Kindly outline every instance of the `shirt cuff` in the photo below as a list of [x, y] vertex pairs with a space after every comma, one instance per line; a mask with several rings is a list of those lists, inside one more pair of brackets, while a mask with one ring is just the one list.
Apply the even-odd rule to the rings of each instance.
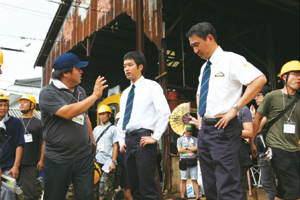
[[158, 141], [161, 137], [161, 135], [156, 133], [155, 132], [152, 136], [152, 138]]
[[119, 142], [119, 146], [120, 148], [125, 144], [125, 140], [123, 139], [121, 139], [117, 142]]

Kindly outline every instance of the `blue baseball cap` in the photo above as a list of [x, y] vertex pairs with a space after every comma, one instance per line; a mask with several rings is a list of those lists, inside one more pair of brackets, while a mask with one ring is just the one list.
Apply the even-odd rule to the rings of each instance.
[[88, 61], [80, 61], [78, 57], [75, 54], [71, 53], [63, 53], [54, 61], [53, 68], [56, 70], [58, 70], [70, 67], [86, 67], [88, 65]]

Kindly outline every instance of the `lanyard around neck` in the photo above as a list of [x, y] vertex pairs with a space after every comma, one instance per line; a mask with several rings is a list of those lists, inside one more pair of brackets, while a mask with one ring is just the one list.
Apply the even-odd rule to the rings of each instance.
[[[296, 102], [293, 107], [291, 112], [289, 116], [288, 117], [286, 113], [284, 114], [287, 118], [289, 122], [292, 115], [294, 112], [295, 107], [297, 103], [298, 102]], [[285, 110], [285, 104], [283, 92], [282, 93], [283, 106]]]
[[33, 117], [31, 117], [29, 121], [25, 127], [25, 124], [23, 120], [23, 117], [21, 121], [22, 121], [25, 131], [25, 134], [29, 134], [29, 131], [28, 133], [27, 128], [31, 121]]

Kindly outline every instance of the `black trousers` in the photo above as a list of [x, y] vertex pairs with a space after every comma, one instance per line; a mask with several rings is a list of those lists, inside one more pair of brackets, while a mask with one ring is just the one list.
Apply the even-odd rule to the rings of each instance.
[[226, 128], [217, 129], [214, 125], [207, 125], [203, 124], [201, 129], [198, 134], [198, 153], [206, 198], [208, 200], [241, 200], [243, 196], [240, 184], [240, 167], [238, 154], [240, 146], [242, 129], [241, 131], [241, 126], [237, 118], [233, 118], [228, 124]]
[[36, 180], [38, 178], [39, 174], [36, 168], [36, 166], [22, 165], [19, 169], [20, 174], [19, 175], [18, 179], [18, 183], [21, 187], [22, 185], [23, 195], [25, 200], [38, 200], [41, 194], [41, 190], [42, 190], [40, 181]]
[[50, 158], [45, 155], [45, 181], [44, 200], [65, 200], [68, 188], [72, 180], [75, 190], [75, 194], [76, 200], [94, 200], [93, 192], [94, 173], [93, 158], [92, 154], [81, 159], [62, 160], [58, 160]]
[[157, 144], [147, 144], [144, 148], [140, 147], [140, 141], [142, 136], [151, 136], [151, 131], [146, 130], [141, 133], [134, 135], [130, 136], [126, 135], [125, 142], [127, 147], [125, 159], [125, 164], [132, 196], [134, 200], [158, 200], [158, 195], [157, 186], [155, 180], [155, 176], [157, 153]]
[[275, 172], [276, 176], [278, 180], [278, 184], [276, 192], [276, 197], [278, 197], [284, 199], [296, 199], [300, 198], [300, 164], [299, 156], [300, 158], [300, 151], [293, 152], [289, 152], [279, 148], [272, 147], [272, 151], [273, 155], [271, 162], [273, 168]]

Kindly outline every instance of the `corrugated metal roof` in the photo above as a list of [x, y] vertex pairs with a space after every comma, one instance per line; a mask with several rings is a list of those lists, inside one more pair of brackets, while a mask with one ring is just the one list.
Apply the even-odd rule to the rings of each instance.
[[41, 86], [41, 77], [36, 77], [38, 78], [21, 79], [16, 79], [14, 83], [14, 85], [18, 85], [23, 86], [33, 87], [40, 88]]
[[[57, 12], [56, 16], [59, 15], [62, 17], [66, 17], [63, 23], [57, 22], [55, 17], [49, 30], [45, 41], [38, 57], [34, 65], [35, 66], [45, 66], [50, 69], [54, 61], [60, 54], [67, 52], [72, 48], [80, 43], [100, 29], [106, 26], [113, 21], [120, 15], [125, 13], [131, 17], [132, 19], [136, 21], [136, 0], [87, 0], [85, 1], [73, 1], [67, 12], [66, 7], [60, 6], [60, 9], [65, 8], [62, 12]], [[144, 31], [148, 38], [152, 41], [159, 47], [161, 46], [161, 40], [163, 36], [162, 7], [161, 1], [157, 0], [144, 0], [144, 5], [143, 9], [144, 17]], [[49, 80], [48, 73], [44, 74], [44, 79]], [[56, 38], [54, 43], [52, 40]], [[59, 32], [57, 27], [60, 27]], [[52, 26], [55, 26], [55, 30]], [[49, 48], [52, 48], [50, 52]], [[49, 42], [51, 39], [52, 43]]]

